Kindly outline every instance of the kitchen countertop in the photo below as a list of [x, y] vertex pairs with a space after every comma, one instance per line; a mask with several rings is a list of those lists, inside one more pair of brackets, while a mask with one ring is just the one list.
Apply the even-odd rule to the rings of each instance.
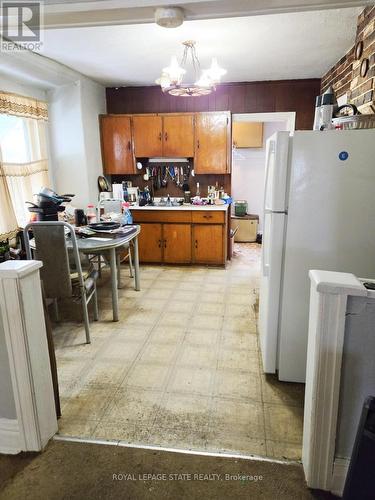
[[158, 206], [156, 205], [152, 206], [148, 205], [142, 206], [134, 205], [129, 207], [130, 210], [168, 210], [191, 211], [201, 210], [208, 211], [227, 211], [230, 204], [225, 204], [223, 205], [190, 205], [168, 206]]

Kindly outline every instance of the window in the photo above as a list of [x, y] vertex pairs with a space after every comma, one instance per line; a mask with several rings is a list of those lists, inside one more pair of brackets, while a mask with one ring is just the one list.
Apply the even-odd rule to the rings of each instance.
[[[26, 201], [33, 202], [33, 195], [39, 191], [42, 186], [49, 186], [46, 140], [46, 122], [40, 119], [0, 114], [0, 157], [1, 161], [0, 168], [0, 181], [6, 184], [3, 188], [7, 189], [14, 214], [19, 227], [24, 227], [30, 219], [30, 214], [27, 208]], [[4, 209], [3, 205], [7, 200], [0, 199], [0, 213]], [[2, 227], [6, 222], [2, 221], [0, 228], [0, 233], [4, 232]]]

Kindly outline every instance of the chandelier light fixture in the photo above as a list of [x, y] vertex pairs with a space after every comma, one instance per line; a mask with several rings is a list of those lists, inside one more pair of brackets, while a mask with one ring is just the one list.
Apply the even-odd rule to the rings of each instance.
[[[220, 81], [222, 77], [227, 71], [219, 66], [216, 58], [212, 59], [211, 65], [208, 69], [201, 71], [200, 64], [196, 51], [195, 45], [195, 41], [190, 40], [183, 42], [184, 50], [180, 65], [176, 57], [172, 57], [169, 67], [163, 68], [161, 77], [156, 80], [156, 83], [160, 85], [163, 92], [176, 96], [190, 97], [207, 95], [216, 90], [216, 86]], [[186, 70], [189, 60], [195, 75], [195, 83], [183, 83], [183, 78], [187, 71]]]

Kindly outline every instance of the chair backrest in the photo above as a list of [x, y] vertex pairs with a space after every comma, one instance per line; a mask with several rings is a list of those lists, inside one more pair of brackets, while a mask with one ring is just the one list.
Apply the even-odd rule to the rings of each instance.
[[73, 255], [80, 281], [82, 281], [82, 273], [74, 230], [74, 228], [67, 223], [58, 221], [54, 222], [51, 221], [47, 222], [41, 221], [28, 224], [24, 230], [26, 251], [29, 259], [31, 258], [29, 235], [29, 229], [33, 231], [35, 243], [35, 258], [43, 262], [43, 266], [40, 271], [41, 279], [43, 283], [44, 290], [47, 298], [64, 298], [72, 296], [72, 285], [70, 273], [71, 273], [65, 235], [64, 227], [67, 226], [70, 230], [73, 247]]

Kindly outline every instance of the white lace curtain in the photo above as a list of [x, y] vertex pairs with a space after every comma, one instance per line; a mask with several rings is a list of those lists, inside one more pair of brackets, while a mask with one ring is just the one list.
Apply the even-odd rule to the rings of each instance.
[[47, 113], [46, 103], [21, 96], [17, 96], [0, 92], [0, 240], [13, 238], [18, 230], [23, 227], [30, 220], [30, 214], [27, 209], [26, 201], [33, 201], [33, 195], [43, 186], [49, 186], [47, 151], [46, 139]]

